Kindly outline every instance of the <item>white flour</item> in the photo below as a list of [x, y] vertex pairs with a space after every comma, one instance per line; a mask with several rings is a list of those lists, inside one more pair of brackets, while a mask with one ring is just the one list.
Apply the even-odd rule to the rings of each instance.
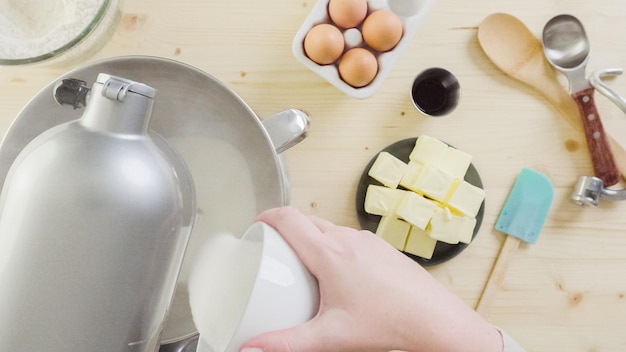
[[236, 146], [221, 140], [199, 136], [188, 136], [184, 138], [170, 138], [169, 141], [183, 157], [194, 179], [198, 212], [179, 277], [179, 281], [186, 284], [193, 260], [199, 247], [214, 234], [225, 232], [231, 233], [241, 236], [254, 221], [257, 212], [255, 192], [251, 171], [246, 158]]
[[224, 141], [199, 135], [167, 139], [184, 158], [194, 179], [196, 191], [198, 213], [179, 276], [174, 300], [175, 304], [172, 308], [162, 336], [166, 341], [186, 335], [196, 330], [191, 317], [187, 291], [187, 285], [190, 278], [191, 267], [203, 244], [216, 235], [223, 233], [230, 233], [241, 236], [254, 221], [257, 211], [255, 191], [252, 175], [247, 159], [237, 147]]
[[76, 37], [86, 28], [96, 15], [105, 0], [0, 0], [0, 58], [7, 59], [21, 59], [39, 56], [60, 48]]

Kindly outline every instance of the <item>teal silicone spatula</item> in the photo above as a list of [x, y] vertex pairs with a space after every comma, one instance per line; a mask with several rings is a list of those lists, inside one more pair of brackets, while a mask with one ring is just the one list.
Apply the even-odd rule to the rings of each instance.
[[545, 175], [524, 167], [518, 176], [495, 224], [495, 228], [507, 235], [476, 307], [476, 311], [485, 316], [494, 299], [496, 293], [506, 274], [507, 268], [521, 241], [531, 244], [535, 244], [543, 226], [553, 199], [553, 186], [551, 182]]

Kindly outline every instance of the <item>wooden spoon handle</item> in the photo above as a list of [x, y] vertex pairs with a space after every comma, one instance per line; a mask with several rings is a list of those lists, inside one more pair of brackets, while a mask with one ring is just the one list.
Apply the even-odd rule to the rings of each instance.
[[594, 88], [587, 88], [572, 95], [579, 109], [583, 128], [591, 157], [594, 170], [595, 176], [601, 179], [606, 187], [614, 185], [618, 183], [620, 179], [620, 172], [617, 167], [609, 142], [595, 104], [594, 95]]

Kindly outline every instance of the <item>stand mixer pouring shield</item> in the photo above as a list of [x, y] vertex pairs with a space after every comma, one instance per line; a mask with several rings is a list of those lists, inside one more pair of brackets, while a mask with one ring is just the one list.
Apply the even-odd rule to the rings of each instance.
[[[195, 192], [191, 176], [183, 161], [164, 139], [149, 129], [156, 90], [144, 84], [105, 74], [99, 74], [81, 117], [49, 128], [29, 142], [16, 157], [6, 176], [0, 201], [0, 346], [6, 351], [114, 351], [143, 352], [157, 349], [195, 217]], [[38, 116], [44, 120], [51, 114], [51, 109]]]

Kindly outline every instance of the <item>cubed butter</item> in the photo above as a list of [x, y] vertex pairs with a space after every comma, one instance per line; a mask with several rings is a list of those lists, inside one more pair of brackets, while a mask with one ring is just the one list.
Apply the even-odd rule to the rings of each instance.
[[417, 139], [414, 147], [410, 154], [409, 158], [410, 160], [419, 162], [423, 164], [437, 163], [445, 151], [448, 147], [448, 145], [441, 141], [435, 138], [426, 135], [422, 135]]
[[469, 244], [472, 240], [473, 235], [475, 226], [476, 226], [476, 218], [466, 217], [465, 215], [464, 220], [464, 224], [459, 235], [459, 242]]
[[427, 259], [431, 259], [433, 255], [436, 246], [437, 240], [429, 236], [426, 231], [412, 226], [410, 230], [409, 234], [404, 251], [411, 254]]
[[421, 229], [425, 229], [433, 215], [437, 207], [436, 203], [423, 197], [416, 193], [408, 191], [406, 191], [400, 202], [396, 211], [397, 216], [416, 227]]
[[397, 249], [400, 250], [404, 250], [411, 225], [404, 221], [393, 216], [383, 216], [380, 221], [377, 229], [376, 234], [381, 237], [387, 242]]
[[470, 244], [477, 223], [476, 217], [485, 197], [484, 190], [463, 180], [472, 160], [471, 155], [456, 149], [437, 139], [427, 136], [419, 136], [410, 154], [408, 164], [387, 152], [380, 152], [367, 174], [385, 186], [369, 185], [366, 193], [364, 206], [367, 213], [382, 216], [375, 233], [397, 249], [427, 259], [432, 259], [438, 241], [454, 245], [460, 243]]
[[408, 165], [388, 152], [380, 152], [368, 172], [367, 174], [384, 185], [391, 188], [397, 188], [398, 185]]
[[463, 179], [471, 163], [472, 157], [471, 155], [465, 152], [459, 150], [452, 147], [447, 147], [441, 156], [437, 164], [439, 168], [451, 175], [455, 178]]
[[438, 201], [443, 203], [455, 182], [455, 178], [446, 172], [430, 164], [425, 164], [416, 181], [414, 188], [418, 190], [418, 192]]
[[405, 193], [409, 193], [409, 191], [400, 190], [377, 185], [370, 184], [366, 191], [364, 206], [365, 211], [370, 214], [377, 215], [389, 215], [395, 212], [399, 204]]
[[471, 184], [466, 181], [461, 181], [449, 198], [448, 205], [452, 208], [467, 216], [472, 217], [476, 216], [485, 197], [485, 193], [484, 190]]
[[416, 184], [417, 178], [423, 167], [423, 164], [415, 161], [409, 161], [406, 169], [404, 174], [399, 183], [399, 185], [404, 187], [407, 189], [417, 192], [414, 188], [415, 184]]
[[458, 244], [462, 233], [467, 226], [464, 216], [448, 213], [441, 209], [437, 209], [430, 222], [428, 229], [427, 229], [429, 236], [437, 240], [450, 244]]

